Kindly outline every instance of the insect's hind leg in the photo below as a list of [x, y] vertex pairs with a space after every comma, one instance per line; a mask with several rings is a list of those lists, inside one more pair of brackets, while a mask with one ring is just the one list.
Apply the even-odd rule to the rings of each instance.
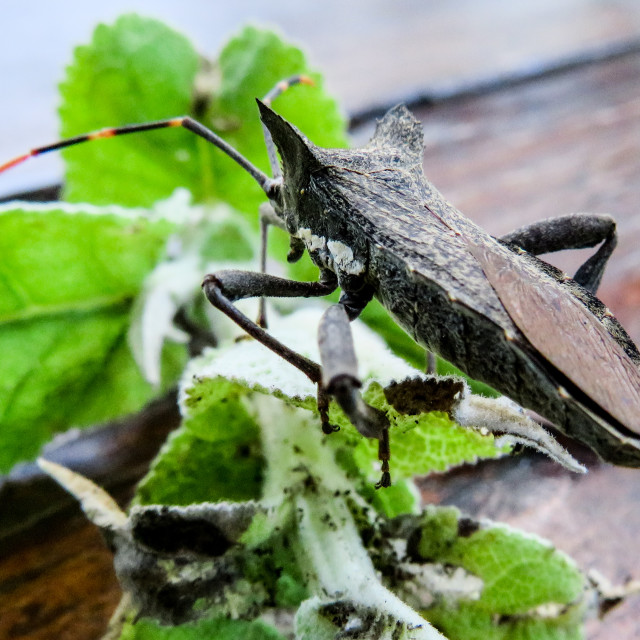
[[389, 442], [389, 423], [385, 414], [366, 403], [362, 398], [359, 390], [361, 383], [357, 373], [357, 365], [348, 312], [344, 305], [339, 303], [332, 306], [323, 314], [320, 324], [318, 336], [322, 365], [322, 386], [326, 392], [334, 397], [352, 423], [363, 436], [378, 439], [379, 443], [378, 456], [382, 463], [382, 475], [377, 487], [388, 487], [391, 483], [389, 468], [390, 449]]
[[519, 247], [532, 254], [537, 255], [569, 249], [591, 248], [602, 242], [598, 250], [579, 267], [574, 276], [574, 280], [595, 295], [599, 286], [606, 264], [617, 244], [616, 225], [615, 221], [611, 216], [600, 214], [571, 214], [569, 215], [546, 219], [516, 230], [500, 238], [502, 242]]

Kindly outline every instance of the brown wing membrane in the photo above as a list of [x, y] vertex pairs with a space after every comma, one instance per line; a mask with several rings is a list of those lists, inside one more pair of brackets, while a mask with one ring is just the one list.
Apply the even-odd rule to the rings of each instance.
[[480, 263], [487, 277], [516, 325], [539, 352], [578, 387], [609, 414], [631, 430], [640, 434], [640, 371], [622, 348], [582, 303], [567, 293], [560, 283], [536, 270], [499, 245], [488, 248], [469, 242], [471, 252]]

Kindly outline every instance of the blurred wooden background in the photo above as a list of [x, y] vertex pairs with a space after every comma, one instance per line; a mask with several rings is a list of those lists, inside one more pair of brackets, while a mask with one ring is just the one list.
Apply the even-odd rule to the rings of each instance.
[[[637, 0], [520, 0], [510, 3], [493, 0], [415, 0], [306, 3], [276, 0], [266, 3], [239, 0], [216, 9], [210, 3], [112, 0], [108, 8], [72, 1], [53, 3], [24, 1], [3, 8], [3, 37], [0, 46], [0, 160], [56, 139], [55, 88], [74, 45], [88, 40], [94, 24], [133, 10], [164, 19], [192, 37], [204, 53], [214, 54], [227, 35], [248, 21], [272, 24], [303, 44], [358, 125], [352, 130], [356, 143], [366, 141], [376, 109], [407, 99], [426, 127], [426, 174], [457, 207], [496, 235], [540, 218], [577, 211], [610, 212], [619, 222], [620, 242], [605, 276], [600, 295], [637, 342], [640, 338], [640, 6]], [[71, 501], [28, 465], [0, 482], [0, 639], [99, 638], [119, 597], [108, 550], [95, 529], [86, 524]], [[572, 555], [583, 569], [597, 568], [613, 582], [640, 576], [640, 472], [599, 464], [587, 451], [576, 452], [591, 465], [589, 475], [577, 478], [536, 456], [527, 455], [422, 481], [426, 501], [458, 505], [473, 516], [497, 518], [548, 539]], [[177, 419], [170, 402], [159, 403], [142, 416], [60, 449], [58, 458], [101, 482], [124, 502], [154, 452]], [[606, 620], [588, 622], [589, 640], [640, 638], [639, 596], [610, 613]], [[1, 196], [58, 183], [60, 162], [54, 155], [2, 176]], [[580, 256], [561, 255], [552, 260], [569, 271], [579, 263]]]

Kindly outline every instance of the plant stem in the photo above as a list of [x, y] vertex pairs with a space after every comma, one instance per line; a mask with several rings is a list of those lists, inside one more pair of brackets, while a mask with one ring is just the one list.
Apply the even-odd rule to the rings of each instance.
[[[443, 640], [443, 636], [381, 583], [362, 541], [346, 499], [359, 500], [355, 488], [335, 461], [332, 450], [323, 440], [320, 427], [305, 410], [284, 408], [282, 402], [272, 397], [262, 396], [254, 398], [263, 430], [263, 452], [267, 461], [267, 473], [263, 503], [272, 507], [289, 505], [287, 511], [296, 516], [299, 564], [313, 598], [303, 603], [297, 617], [298, 638], [323, 638], [317, 617], [327, 616], [326, 605], [340, 606], [349, 613], [344, 619], [346, 625], [370, 625], [370, 638], [410, 638], [417, 640]], [[307, 634], [302, 629], [312, 630]]]

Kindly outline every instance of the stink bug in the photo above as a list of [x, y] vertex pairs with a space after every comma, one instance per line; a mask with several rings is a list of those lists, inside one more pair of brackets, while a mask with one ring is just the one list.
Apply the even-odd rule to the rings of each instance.
[[[595, 295], [606, 263], [616, 244], [615, 222], [608, 216], [575, 215], [546, 220], [497, 239], [483, 231], [450, 205], [426, 179], [422, 170], [423, 138], [421, 125], [403, 105], [393, 108], [380, 120], [368, 146], [353, 150], [319, 148], [263, 102], [257, 101], [275, 177], [269, 178], [210, 130], [187, 117], [106, 130], [69, 139], [33, 151], [3, 165], [0, 172], [34, 155], [90, 140], [163, 127], [182, 126], [211, 142], [248, 171], [265, 193], [270, 206], [262, 212], [263, 228], [270, 223], [285, 229], [291, 237], [290, 261], [298, 260], [306, 250], [321, 272], [318, 282], [295, 282], [263, 273], [225, 271], [205, 276], [202, 286], [209, 301], [266, 346], [281, 355], [318, 385], [323, 430], [329, 432], [327, 397], [333, 395], [362, 435], [379, 439], [383, 472], [380, 487], [390, 484], [387, 417], [361, 400], [349, 322], [357, 317], [370, 300], [375, 296], [402, 326], [420, 344], [529, 409], [552, 421], [561, 431], [591, 447], [605, 460], [625, 466], [640, 467], [640, 353], [625, 331]], [[340, 287], [340, 301], [325, 312], [318, 332], [323, 368], [271, 337], [261, 322], [253, 322], [232, 305], [235, 300], [250, 297], [325, 296]], [[536, 255], [563, 249], [593, 247], [603, 243], [571, 279]], [[283, 161], [281, 174], [273, 144]], [[301, 80], [295, 77], [279, 89]]]

